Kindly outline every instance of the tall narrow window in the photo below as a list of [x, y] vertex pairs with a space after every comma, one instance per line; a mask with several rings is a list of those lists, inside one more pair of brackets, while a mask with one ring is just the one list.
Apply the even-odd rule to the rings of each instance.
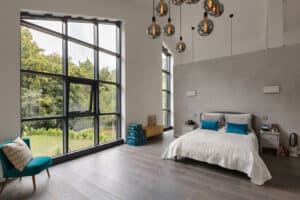
[[95, 19], [91, 20], [82, 18], [60, 17], [49, 15], [36, 15], [22, 12], [21, 19], [21, 104], [22, 136], [30, 138], [33, 155], [41, 155], [58, 156], [108, 143], [114, 142], [121, 139], [120, 127], [121, 121], [121, 98], [120, 33], [120, 22], [100, 21]]
[[171, 126], [171, 55], [166, 48], [163, 47], [162, 52], [162, 106], [163, 126], [166, 128], [170, 128]]

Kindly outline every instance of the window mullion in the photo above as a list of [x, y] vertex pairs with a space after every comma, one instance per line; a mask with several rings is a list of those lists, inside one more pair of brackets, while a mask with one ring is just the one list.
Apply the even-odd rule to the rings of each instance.
[[[95, 50], [94, 48], [94, 79], [96, 80], [95, 91], [95, 95], [94, 100], [95, 98], [94, 105], [95, 110], [94, 125], [94, 141], [95, 145], [98, 145], [100, 140], [99, 139], [99, 123], [99, 100], [99, 54], [98, 50]], [[97, 22], [94, 22], [94, 45], [97, 46], [98, 46], [99, 42], [99, 27]]]
[[[69, 140], [68, 139], [68, 129], [69, 131], [68, 123], [69, 103], [69, 82], [67, 76], [68, 78], [68, 38], [69, 37], [64, 37], [62, 47], [63, 52], [62, 53], [63, 73], [64, 77], [65, 75], [64, 84], [63, 105], [64, 115], [65, 117], [63, 121], [63, 151], [64, 153], [68, 153]], [[67, 36], [68, 32], [67, 20], [63, 20], [62, 22], [62, 26], [63, 34], [66, 36]]]

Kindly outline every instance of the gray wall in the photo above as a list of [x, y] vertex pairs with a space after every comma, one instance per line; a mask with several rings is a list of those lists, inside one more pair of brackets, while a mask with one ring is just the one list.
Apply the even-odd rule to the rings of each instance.
[[[235, 111], [252, 113], [259, 118], [265, 115], [269, 117], [269, 121], [280, 124], [283, 131], [281, 138], [283, 143], [287, 145], [288, 133], [293, 132], [300, 133], [300, 125], [299, 121], [300, 115], [300, 45], [294, 45], [247, 54], [188, 64], [175, 67], [174, 74], [174, 84], [175, 130], [175, 135], [180, 135], [182, 126], [187, 119], [193, 119], [198, 122], [199, 120], [199, 113], [205, 111]], [[279, 94], [263, 94], [263, 86], [280, 85], [281, 90]], [[197, 90], [197, 97], [186, 97], [185, 93], [189, 90]]]

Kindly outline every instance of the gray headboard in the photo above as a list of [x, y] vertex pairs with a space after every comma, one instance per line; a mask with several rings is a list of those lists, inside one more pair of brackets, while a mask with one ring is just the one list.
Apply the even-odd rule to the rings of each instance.
[[[258, 133], [259, 127], [258, 129], [259, 125], [259, 121], [258, 118], [254, 115], [252, 113], [252, 126], [253, 128], [255, 133]], [[224, 111], [210, 111], [207, 113], [216, 113], [231, 114], [247, 114], [245, 113], [240, 112]], [[200, 122], [202, 119], [202, 113], [200, 113]]]

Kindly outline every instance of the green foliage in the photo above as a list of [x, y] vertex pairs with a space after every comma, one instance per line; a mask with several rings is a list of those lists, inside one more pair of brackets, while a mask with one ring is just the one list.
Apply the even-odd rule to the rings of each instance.
[[[62, 115], [63, 111], [63, 79], [27, 73], [22, 73], [21, 88], [21, 94], [22, 108], [21, 113], [22, 117], [45, 116]], [[21, 30], [21, 69], [58, 74], [63, 74], [62, 57], [56, 53], [49, 54], [45, 54], [43, 49], [39, 47], [37, 42], [33, 38], [28, 28], [22, 27]], [[100, 108], [102, 112], [116, 112], [116, 89], [114, 86], [106, 84], [102, 84], [99, 86], [100, 96]], [[69, 101], [75, 108], [87, 108], [90, 102], [90, 91], [78, 84], [73, 84], [70, 88]], [[70, 76], [92, 79], [94, 78], [94, 67], [93, 62], [87, 59], [87, 60], [76, 65], [72, 58], [68, 58]], [[111, 70], [107, 67], [102, 67], [100, 70], [100, 80], [115, 81], [116, 74], [116, 70]], [[43, 127], [57, 129], [57, 124], [50, 120], [34, 122], [30, 127], [36, 129], [36, 131], [40, 130]], [[81, 137], [90, 137], [85, 134]], [[75, 137], [72, 132], [71, 137]], [[103, 123], [110, 123], [107, 121]]]

